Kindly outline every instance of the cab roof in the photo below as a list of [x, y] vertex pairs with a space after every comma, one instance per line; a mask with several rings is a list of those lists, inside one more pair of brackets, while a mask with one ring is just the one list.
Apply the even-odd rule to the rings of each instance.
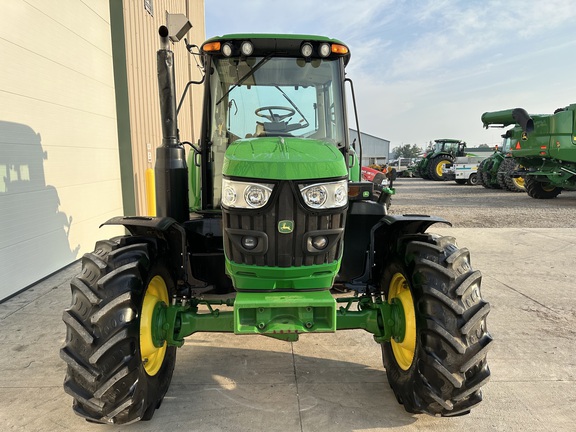
[[287, 34], [253, 33], [239, 33], [235, 34], [228, 34], [221, 36], [215, 36], [205, 41], [202, 45], [202, 49], [208, 44], [219, 42], [223, 44], [227, 42], [235, 42], [250, 41], [254, 46], [254, 55], [257, 56], [267, 55], [274, 51], [285, 55], [298, 57], [300, 54], [300, 47], [305, 42], [309, 42], [316, 46], [322, 43], [328, 43], [332, 45], [339, 45], [346, 48], [346, 54], [333, 54], [329, 57], [343, 57], [345, 65], [349, 62], [350, 56], [350, 51], [347, 45], [339, 40], [317, 35]]

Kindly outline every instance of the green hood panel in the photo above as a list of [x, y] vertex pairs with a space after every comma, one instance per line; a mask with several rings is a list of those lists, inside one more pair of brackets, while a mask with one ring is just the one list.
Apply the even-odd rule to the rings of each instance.
[[226, 151], [223, 167], [223, 174], [227, 176], [279, 180], [296, 180], [329, 178], [334, 177], [347, 177], [348, 173], [343, 155], [336, 146], [319, 140], [285, 137], [262, 137], [238, 140], [231, 144]]

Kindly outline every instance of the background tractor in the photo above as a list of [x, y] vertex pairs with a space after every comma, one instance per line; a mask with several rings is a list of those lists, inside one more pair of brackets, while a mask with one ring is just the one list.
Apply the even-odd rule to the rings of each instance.
[[[384, 204], [373, 201], [373, 183], [360, 181], [361, 142], [355, 150], [349, 143], [344, 84], [353, 85], [344, 73], [351, 56], [348, 46], [337, 40], [319, 36], [264, 34], [239, 34], [210, 38], [198, 49], [206, 72], [201, 139], [192, 146], [188, 164], [177, 127], [173, 53], [169, 48], [168, 28], [160, 27], [161, 47], [157, 54], [163, 139], [155, 157], [157, 217], [119, 216], [105, 223], [123, 225], [130, 234], [97, 242], [95, 250], [82, 258], [82, 272], [71, 281], [72, 303], [63, 316], [68, 332], [61, 356], [68, 365], [64, 388], [73, 398], [73, 411], [94, 423], [128, 423], [151, 418], [169, 388], [178, 347], [195, 332], [227, 332], [239, 335], [262, 335], [294, 343], [302, 335], [357, 328], [370, 332], [380, 346], [390, 386], [407, 412], [446, 416], [465, 414], [482, 400], [481, 388], [491, 375], [485, 358], [492, 339], [485, 324], [490, 305], [481, 298], [481, 272], [472, 270], [468, 249], [458, 249], [453, 238], [427, 233], [428, 227], [445, 220], [422, 215], [390, 216]], [[333, 286], [345, 287], [350, 296], [332, 296]], [[210, 296], [209, 290], [229, 295]]]
[[576, 190], [576, 153], [575, 116], [576, 104], [572, 104], [564, 108], [557, 109], [553, 114], [543, 115], [530, 115], [523, 109], [519, 108], [501, 111], [483, 113], [482, 118], [485, 127], [515, 125], [509, 132], [511, 144], [510, 153], [521, 167], [514, 172], [513, 177], [523, 177], [526, 191], [531, 198], [544, 199], [556, 198], [563, 190]]
[[512, 156], [510, 151], [511, 139], [514, 130], [509, 130], [502, 135], [503, 141], [501, 146], [496, 148], [492, 155], [480, 162], [477, 172], [478, 183], [489, 189], [501, 189], [516, 192], [525, 192], [524, 178], [515, 174], [519, 168], [519, 164]]
[[445, 180], [443, 173], [443, 169], [445, 165], [453, 163], [455, 158], [461, 156], [465, 156], [466, 143], [460, 140], [450, 139], [438, 139], [434, 141], [433, 147], [428, 150], [424, 155], [422, 159], [418, 164], [416, 168], [416, 174], [425, 179], [438, 180]]

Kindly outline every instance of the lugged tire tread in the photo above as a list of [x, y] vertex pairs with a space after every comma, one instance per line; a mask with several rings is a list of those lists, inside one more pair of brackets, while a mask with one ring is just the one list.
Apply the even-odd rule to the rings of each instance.
[[84, 340], [86, 344], [92, 344], [94, 341], [94, 337], [87, 328], [83, 325], [81, 321], [76, 318], [70, 311], [69, 308], [63, 312], [63, 316], [62, 318], [64, 322], [68, 327], [72, 329]]
[[95, 306], [100, 304], [102, 300], [84, 281], [77, 277], [74, 277], [71, 282], [71, 286], [75, 289], [79, 291], [89, 301], [91, 305]]
[[466, 294], [469, 289], [477, 283], [480, 284], [482, 276], [480, 271], [476, 270], [465, 279], [456, 290], [455, 293], [462, 298], [466, 297], [465, 293]]
[[141, 364], [139, 354], [139, 309], [144, 295], [146, 281], [155, 274], [161, 274], [167, 281], [172, 278], [169, 268], [155, 255], [150, 255], [150, 250], [156, 250], [159, 240], [152, 238], [124, 236], [109, 240], [97, 241], [94, 252], [83, 255], [81, 274], [72, 281], [72, 305], [62, 314], [67, 330], [66, 342], [59, 354], [68, 366], [64, 386], [65, 392], [74, 398], [73, 408], [76, 413], [91, 422], [122, 424], [129, 424], [142, 419], [150, 419], [167, 391], [175, 362], [175, 347], [169, 347], [165, 363], [156, 375], [148, 377]]
[[60, 356], [75, 373], [79, 375], [89, 383], [94, 383], [100, 374], [83, 365], [75, 358], [70, 354], [66, 348], [63, 348], [60, 352]]
[[109, 302], [103, 307], [98, 311], [91, 316], [90, 320], [93, 325], [96, 325], [112, 311], [121, 307], [126, 307], [131, 305], [131, 294], [128, 292], [120, 295]]
[[481, 388], [489, 380], [490, 372], [486, 362], [486, 356], [491, 346], [492, 339], [486, 328], [485, 321], [491, 307], [480, 296], [481, 272], [473, 270], [470, 264], [470, 253], [466, 248], [458, 249], [453, 238], [423, 236], [407, 236], [404, 240], [405, 247], [398, 248], [406, 269], [411, 289], [416, 289], [414, 299], [418, 325], [416, 355], [414, 362], [407, 372], [402, 370], [396, 365], [392, 350], [383, 348], [384, 360], [390, 384], [396, 396], [408, 412], [447, 416], [465, 415], [482, 400]]
[[490, 305], [486, 302], [473, 316], [469, 318], [465, 324], [459, 329], [463, 334], [468, 335], [470, 331], [476, 327], [480, 322], [484, 320], [490, 311]]
[[107, 338], [107, 340], [96, 349], [89, 358], [90, 363], [94, 365], [104, 356], [118, 344], [124, 341], [129, 337], [129, 333], [128, 329], [122, 329], [111, 337]]
[[453, 373], [448, 370], [437, 358], [433, 358], [430, 363], [433, 367], [449, 381], [450, 381], [452, 385], [456, 388], [461, 388], [466, 378], [458, 372]]

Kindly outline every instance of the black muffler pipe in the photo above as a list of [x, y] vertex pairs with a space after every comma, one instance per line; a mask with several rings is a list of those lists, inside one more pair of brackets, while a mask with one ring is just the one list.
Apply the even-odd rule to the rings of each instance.
[[162, 145], [156, 149], [155, 178], [156, 206], [156, 216], [163, 217], [170, 217], [179, 222], [189, 221], [188, 178], [185, 151], [179, 140], [177, 122], [177, 118], [174, 64], [174, 53], [169, 48], [168, 30], [167, 26], [161, 26], [159, 30], [161, 49], [157, 51], [157, 67], [161, 117], [162, 125]]

